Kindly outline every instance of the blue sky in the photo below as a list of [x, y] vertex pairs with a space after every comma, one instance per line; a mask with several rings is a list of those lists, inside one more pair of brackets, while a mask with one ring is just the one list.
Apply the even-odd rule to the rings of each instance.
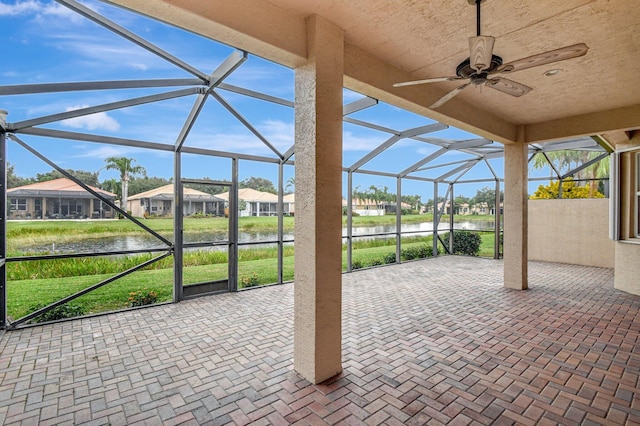
[[[0, 85], [85, 81], [193, 77], [186, 72], [55, 2], [30, 0], [17, 2], [2, 0], [0, 4], [0, 33], [6, 58], [0, 71]], [[45, 125], [49, 128], [173, 144], [195, 100], [195, 95], [161, 102], [106, 112]], [[236, 49], [100, 2], [88, 1], [86, 5], [207, 74], [211, 72]], [[62, 167], [95, 171], [104, 167], [104, 158], [121, 155], [136, 158], [150, 176], [172, 177], [173, 171], [172, 153], [146, 150], [138, 148], [60, 140], [22, 135], [23, 139]], [[36, 117], [150, 94], [175, 90], [180, 88], [164, 88], [4, 96], [0, 98], [0, 109], [9, 110], [8, 122], [15, 122]], [[184, 145], [247, 154], [274, 156], [270, 150], [214, 99], [210, 97]], [[220, 94], [279, 150], [284, 153], [293, 143], [293, 109], [219, 90]], [[249, 59], [224, 82], [293, 101], [294, 71], [249, 54]], [[406, 138], [362, 168], [396, 173], [436, 150], [434, 146]], [[428, 124], [433, 121], [381, 102], [374, 107], [355, 113], [351, 117], [401, 131]], [[392, 135], [345, 123], [343, 164], [348, 167]], [[230, 160], [185, 155], [183, 159], [183, 176], [193, 178], [230, 179]], [[19, 176], [33, 176], [52, 168], [11, 142], [8, 157]], [[240, 177], [261, 176], [276, 181], [278, 168], [274, 165], [240, 161]], [[388, 186], [391, 193], [396, 191], [395, 179], [355, 174], [353, 187]], [[407, 180], [403, 185], [403, 194], [421, 194], [424, 200], [432, 197], [434, 184]], [[473, 139], [477, 136], [451, 128], [423, 136], [455, 140]], [[484, 164], [466, 174], [464, 179], [488, 178], [492, 175]], [[495, 186], [489, 183], [460, 185], [455, 191], [471, 197], [480, 186]], [[449, 162], [469, 157], [459, 153], [448, 153], [438, 161]], [[360, 94], [345, 90], [345, 103], [362, 98]], [[502, 158], [490, 162], [498, 174], [502, 175]], [[117, 177], [113, 171], [100, 170], [100, 180]], [[423, 176], [433, 177], [448, 171], [452, 167], [424, 173]], [[294, 174], [292, 166], [285, 169], [285, 181]], [[446, 189], [443, 185], [439, 191], [442, 196]]]

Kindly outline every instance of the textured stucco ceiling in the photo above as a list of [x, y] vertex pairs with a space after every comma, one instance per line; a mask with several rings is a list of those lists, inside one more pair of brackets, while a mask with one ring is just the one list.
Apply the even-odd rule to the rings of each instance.
[[[302, 63], [306, 54], [305, 18], [311, 15], [319, 15], [343, 29], [345, 34], [345, 85], [369, 95], [502, 142], [520, 140], [535, 142], [607, 132], [616, 134], [640, 127], [640, 8], [637, 0], [486, 0], [482, 7], [482, 34], [496, 36], [494, 52], [506, 62], [584, 41], [589, 47], [588, 53], [582, 57], [513, 73], [509, 77], [534, 89], [519, 99], [488, 88], [469, 88], [441, 108], [430, 110], [428, 106], [460, 82], [449, 82], [393, 89], [392, 82], [454, 75], [457, 64], [468, 57], [468, 37], [475, 35], [475, 7], [469, 5], [467, 0], [272, 0], [266, 1], [244, 0], [156, 0], [152, 1], [116, 0], [116, 3], [292, 67]], [[563, 70], [557, 76], [547, 77], [543, 72], [555, 68]]]

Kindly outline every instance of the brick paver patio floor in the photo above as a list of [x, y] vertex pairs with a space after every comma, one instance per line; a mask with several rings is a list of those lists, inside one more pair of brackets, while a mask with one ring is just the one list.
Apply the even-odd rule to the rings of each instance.
[[530, 263], [530, 291], [514, 291], [502, 287], [502, 262], [476, 258], [446, 257], [357, 272], [344, 276], [343, 374], [331, 383], [315, 387], [292, 372], [292, 284], [202, 298], [181, 303], [7, 332], [0, 342], [0, 424], [271, 424], [624, 424], [640, 424], [640, 297], [613, 290], [613, 272], [607, 269], [543, 263]]

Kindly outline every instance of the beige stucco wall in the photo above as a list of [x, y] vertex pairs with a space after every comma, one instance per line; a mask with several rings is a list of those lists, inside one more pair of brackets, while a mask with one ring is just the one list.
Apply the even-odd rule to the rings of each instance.
[[615, 243], [609, 239], [609, 199], [560, 199], [558, 200], [529, 200], [528, 221], [529, 225], [528, 236], [528, 248], [529, 260], [534, 260], [613, 268], [616, 264]]
[[615, 275], [614, 284], [615, 288], [624, 291], [634, 294], [640, 295], [640, 244], [625, 242], [620, 242], [615, 245], [616, 249], [615, 256]]

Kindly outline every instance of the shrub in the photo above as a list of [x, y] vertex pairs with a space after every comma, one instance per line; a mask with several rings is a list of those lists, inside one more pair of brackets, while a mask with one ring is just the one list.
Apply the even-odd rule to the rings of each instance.
[[[50, 310], [42, 314], [33, 320], [38, 323], [58, 320], [67, 318], [71, 318], [85, 315], [85, 312], [83, 306], [68, 304], [64, 304]], [[31, 311], [35, 311], [42, 308], [47, 305], [38, 304], [31, 307]]]
[[353, 260], [352, 263], [352, 267], [351, 265], [352, 270], [359, 269], [361, 269], [363, 266], [362, 262], [358, 260]]
[[[342, 214], [343, 216], [347, 216], [348, 213], [347, 208], [345, 205], [343, 208], [342, 206]], [[352, 210], [352, 217], [355, 217], [360, 216], [357, 212]]]
[[371, 262], [371, 266], [379, 266], [384, 264], [384, 259], [373, 259]]
[[418, 257], [420, 258], [424, 258], [431, 257], [433, 253], [432, 249], [431, 249], [426, 245], [422, 245], [418, 247]]
[[[481, 238], [479, 234], [467, 231], [454, 231], [453, 236], [453, 254], [460, 254], [465, 255], [478, 256], [479, 254], [481, 242]], [[443, 239], [444, 241], [448, 242], [451, 234], [446, 234]]]
[[[421, 245], [404, 249], [401, 252], [401, 260], [412, 260], [416, 259], [432, 257], [433, 255], [433, 250], [431, 246], [426, 244]], [[393, 255], [393, 259], [395, 262], [395, 255]], [[438, 250], [438, 254], [440, 254], [440, 250]]]
[[414, 247], [403, 249], [402, 248], [401, 255], [401, 259], [404, 260], [412, 260], [418, 258], [418, 248]]
[[384, 261], [385, 264], [389, 264], [396, 263], [396, 253], [394, 252], [390, 253], [389, 253], [383, 257]]
[[255, 273], [255, 272], [248, 276], [241, 277], [240, 284], [240, 288], [246, 288], [255, 287], [260, 285], [260, 279], [257, 273]]
[[135, 307], [149, 305], [156, 303], [157, 299], [157, 295], [156, 292], [145, 289], [134, 292], [131, 292], [129, 298], [128, 297], [130, 307]]

